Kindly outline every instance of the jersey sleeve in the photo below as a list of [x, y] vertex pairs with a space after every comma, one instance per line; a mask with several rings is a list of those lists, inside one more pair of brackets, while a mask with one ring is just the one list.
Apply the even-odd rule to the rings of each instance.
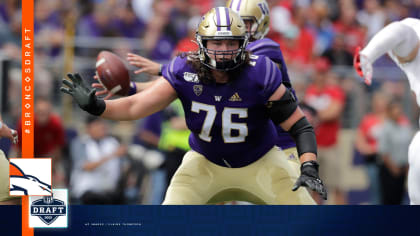
[[173, 59], [170, 63], [162, 66], [162, 76], [171, 84], [174, 89], [178, 92], [179, 89], [181, 85], [182, 81], [179, 79], [182, 74], [182, 71], [185, 69], [186, 65], [186, 58], [182, 58], [179, 56]]
[[261, 62], [259, 63], [261, 66], [261, 74], [259, 82], [261, 83], [262, 91], [262, 96], [265, 102], [267, 102], [274, 92], [278, 89], [282, 82], [282, 74], [276, 64], [271, 60], [267, 57], [262, 57]]
[[268, 57], [275, 62], [278, 63], [283, 60], [283, 56], [280, 49], [280, 45], [273, 41], [266, 38], [264, 39], [258, 40], [251, 43], [249, 45], [247, 49], [256, 55], [263, 55]]
[[288, 73], [286, 64], [279, 44], [270, 39], [266, 38], [259, 40], [250, 43], [247, 49], [253, 53], [251, 54], [258, 55], [263, 55], [270, 58], [270, 59], [278, 65], [280, 70], [282, 74], [282, 80], [284, 85], [289, 89], [290, 89], [295, 96], [296, 98], [296, 95], [291, 83]]

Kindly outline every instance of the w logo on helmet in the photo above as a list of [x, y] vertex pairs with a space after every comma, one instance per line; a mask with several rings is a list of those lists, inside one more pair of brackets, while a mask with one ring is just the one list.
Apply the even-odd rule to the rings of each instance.
[[29, 159], [11, 158], [9, 166], [9, 179], [10, 181], [9, 194], [13, 196], [31, 195], [46, 196], [51, 196], [52, 192], [51, 185], [51, 158]]

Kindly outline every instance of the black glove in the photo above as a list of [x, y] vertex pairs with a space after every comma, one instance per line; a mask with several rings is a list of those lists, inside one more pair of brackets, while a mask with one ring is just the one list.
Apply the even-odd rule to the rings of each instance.
[[80, 108], [95, 116], [99, 116], [105, 111], [106, 105], [103, 100], [97, 98], [95, 94], [96, 90], [88, 87], [84, 84], [82, 78], [78, 73], [75, 74], [67, 74], [70, 81], [63, 78], [62, 83], [68, 87], [63, 86], [59, 89], [63, 92], [71, 95], [78, 104]]
[[319, 177], [318, 173], [319, 165], [316, 161], [307, 161], [301, 164], [301, 175], [296, 182], [292, 190], [295, 191], [301, 186], [304, 186], [309, 188], [314, 191], [318, 192], [324, 200], [327, 200], [327, 191], [323, 185], [322, 181]]

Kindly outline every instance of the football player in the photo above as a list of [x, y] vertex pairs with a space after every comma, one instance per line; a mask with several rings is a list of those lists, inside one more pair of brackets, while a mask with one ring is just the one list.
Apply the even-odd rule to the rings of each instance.
[[[276, 63], [280, 70], [282, 75], [282, 83], [295, 95], [294, 89], [292, 87], [285, 62], [279, 44], [268, 38], [264, 38], [269, 31], [269, 25], [270, 21], [269, 12], [269, 8], [266, 0], [229, 0], [225, 6], [228, 7], [237, 12], [244, 21], [249, 38], [250, 43], [248, 44], [246, 49], [256, 55], [263, 55], [269, 57], [272, 61]], [[299, 170], [300, 163], [298, 159], [298, 155], [295, 142], [289, 134], [279, 126], [276, 126], [278, 134], [276, 145], [284, 151], [286, 156], [296, 169]], [[140, 68], [134, 72], [137, 74], [145, 72], [152, 75], [158, 75], [168, 65], [162, 65], [141, 56], [129, 53], [126, 58], [131, 64]], [[154, 82], [131, 82], [131, 95], [135, 93], [143, 90], [152, 84]], [[97, 95], [107, 94], [106, 99], [110, 98], [113, 95], [106, 90], [97, 92]], [[103, 89], [102, 85], [94, 82], [93, 87]]]
[[[106, 101], [96, 98], [95, 89], [87, 88], [79, 74], [68, 74], [70, 80], [63, 80], [61, 91], [71, 95], [83, 110], [95, 115], [114, 120], [134, 120], [147, 116], [164, 108], [177, 98], [181, 100], [185, 114], [187, 125], [191, 132], [189, 142], [192, 149], [184, 157], [181, 165], [175, 174], [167, 191], [163, 204], [202, 204], [234, 200], [240, 200], [260, 204], [315, 204], [308, 192], [300, 186], [305, 186], [319, 193], [323, 198], [327, 198], [327, 193], [318, 175], [318, 164], [316, 160], [316, 141], [313, 129], [298, 106], [293, 95], [282, 83], [282, 74], [276, 65], [267, 57], [250, 55], [246, 50], [248, 39], [244, 23], [238, 14], [226, 7], [218, 7], [210, 10], [203, 18], [198, 27], [196, 38], [199, 45], [199, 51], [185, 56], [177, 56], [162, 72], [162, 76], [147, 89], [132, 96]], [[275, 146], [276, 130], [274, 124], [279, 125], [290, 133], [296, 143], [301, 163], [301, 176]]]
[[[363, 50], [357, 49], [354, 58], [354, 67], [358, 74], [362, 77], [367, 84], [371, 84], [373, 69], [372, 64], [381, 56], [386, 53], [390, 56], [395, 63], [404, 71], [409, 81], [411, 90], [416, 94], [417, 104], [420, 106], [420, 43], [420, 19], [407, 18], [401, 21], [394, 22], [386, 26], [374, 36]], [[408, 157], [409, 161], [408, 184], [408, 190], [411, 204], [420, 204], [420, 182], [420, 132], [417, 132], [410, 144]]]
[[[12, 197], [9, 196], [9, 164], [8, 160], [2, 150], [0, 150], [0, 205], [7, 204], [19, 204], [20, 202], [20, 198]], [[6, 124], [2, 122], [2, 119], [0, 115], [0, 138], [4, 138], [2, 137], [8, 138], [15, 144], [17, 143], [18, 135], [16, 131], [12, 129], [9, 128]]]

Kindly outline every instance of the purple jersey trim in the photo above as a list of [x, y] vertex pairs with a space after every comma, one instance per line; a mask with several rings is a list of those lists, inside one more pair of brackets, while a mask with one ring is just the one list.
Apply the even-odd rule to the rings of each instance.
[[176, 61], [178, 57], [177, 57], [173, 59], [170, 64], [164, 65], [163, 65], [162, 75], [175, 89], [175, 76], [173, 72], [175, 61]]
[[273, 86], [275, 86], [274, 80], [276, 76], [277, 70], [276, 71], [276, 66], [274, 64], [270, 59], [266, 58], [267, 61], [268, 59], [271, 63], [271, 69], [270, 74], [271, 76], [268, 82], [268, 87], [267, 85], [266, 90], [272, 91], [271, 90], [275, 91], [277, 88], [278, 87], [274, 88]]
[[[271, 61], [267, 58], [265, 58], [266, 70], [265, 70], [266, 72], [264, 82], [264, 88], [266, 88], [268, 83], [268, 79], [270, 78], [270, 74], [271, 74], [272, 66], [270, 65], [272, 65]], [[270, 70], [270, 73], [269, 72]]]

